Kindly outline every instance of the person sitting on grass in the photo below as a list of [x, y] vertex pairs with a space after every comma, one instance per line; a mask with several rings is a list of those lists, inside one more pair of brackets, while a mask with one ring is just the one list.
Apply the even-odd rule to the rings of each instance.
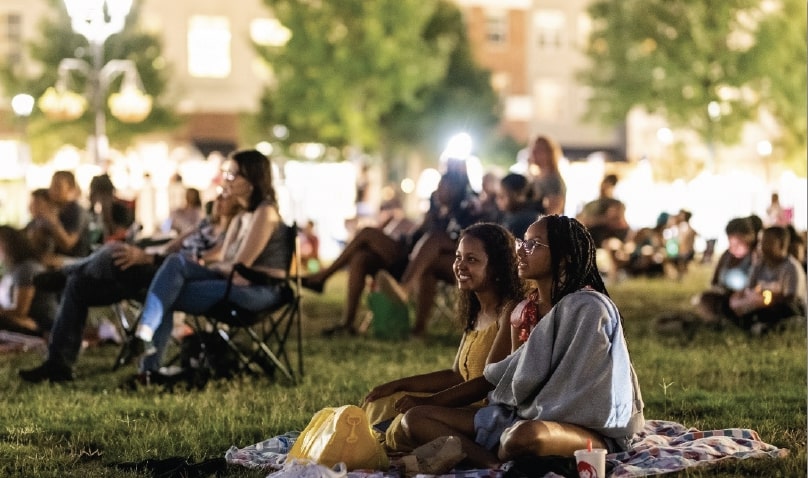
[[753, 333], [759, 335], [779, 326], [788, 318], [797, 317], [804, 322], [806, 314], [806, 274], [799, 261], [789, 253], [790, 234], [785, 226], [770, 226], [762, 231], [759, 247], [760, 255], [752, 266], [747, 287], [732, 294], [729, 299], [729, 306], [732, 312], [729, 319], [740, 327]]
[[516, 318], [515, 325], [529, 333], [525, 343], [503, 360], [486, 366], [483, 374], [489, 383], [488, 405], [480, 409], [416, 406], [407, 410], [402, 422], [405, 434], [415, 444], [424, 444], [442, 436], [453, 435], [458, 437], [469, 462], [477, 467], [498, 468], [505, 462], [526, 456], [554, 455], [572, 457], [575, 450], [587, 448], [587, 444], [613, 452], [626, 450], [633, 435], [641, 430], [644, 424], [642, 397], [623, 333], [621, 315], [609, 296], [596, 266], [596, 246], [586, 228], [575, 219], [564, 216], [543, 216], [527, 230], [524, 240], [517, 241], [519, 277], [533, 281], [538, 285], [529, 297], [532, 305], [522, 308], [522, 316]]
[[748, 217], [731, 218], [724, 227], [728, 242], [728, 247], [721, 255], [716, 264], [711, 280], [709, 289], [703, 292], [693, 299], [696, 314], [703, 323], [719, 325], [722, 320], [726, 320], [732, 313], [729, 307], [729, 298], [735, 292], [743, 289], [747, 286], [757, 243], [757, 233], [754, 225]]
[[51, 323], [56, 307], [56, 293], [39, 290], [34, 286], [33, 280], [35, 275], [45, 269], [40, 262], [42, 255], [36, 251], [24, 231], [3, 224], [0, 228], [0, 260], [3, 270], [0, 280], [0, 329], [30, 335], [45, 336], [50, 329]]
[[[456, 308], [458, 317], [464, 324], [464, 332], [452, 368], [398, 379], [376, 386], [366, 395], [363, 405], [371, 424], [375, 425], [388, 421], [392, 421], [382, 437], [388, 449], [395, 451], [409, 451], [414, 448], [401, 431], [399, 410], [409, 408], [414, 404], [430, 404], [447, 406], [474, 401], [457, 386], [481, 376], [484, 365], [502, 360], [512, 351], [509, 318], [512, 310], [522, 297], [522, 285], [516, 270], [516, 255], [512, 245], [514, 238], [506, 229], [494, 223], [480, 223], [466, 228], [460, 236], [453, 266], [458, 291]], [[477, 402], [471, 409], [477, 409], [483, 403]]]

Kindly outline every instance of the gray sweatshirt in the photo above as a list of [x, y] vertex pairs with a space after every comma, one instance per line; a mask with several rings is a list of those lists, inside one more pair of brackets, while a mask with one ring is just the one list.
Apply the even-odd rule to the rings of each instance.
[[627, 449], [632, 436], [644, 426], [643, 403], [635, 372], [630, 360], [617, 307], [607, 296], [596, 291], [584, 289], [566, 296], [541, 319], [524, 344], [504, 360], [486, 366], [484, 376], [496, 387], [489, 395], [489, 403], [506, 405], [515, 408], [518, 418], [570, 423], [588, 428], [615, 440], [622, 449]]

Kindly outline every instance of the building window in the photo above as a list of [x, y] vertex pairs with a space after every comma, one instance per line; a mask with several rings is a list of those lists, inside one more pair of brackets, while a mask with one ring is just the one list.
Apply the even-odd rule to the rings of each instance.
[[504, 116], [506, 120], [514, 122], [518, 121], [529, 122], [533, 117], [533, 110], [530, 96], [525, 95], [516, 95], [512, 96], [508, 96], [505, 100]]
[[503, 10], [486, 10], [485, 14], [486, 28], [486, 40], [488, 44], [495, 45], [502, 45], [508, 42], [508, 20], [507, 11]]
[[18, 67], [22, 59], [22, 16], [18, 13], [9, 13], [0, 16], [0, 61], [12, 67]]
[[551, 79], [539, 79], [534, 83], [535, 93], [535, 108], [536, 118], [541, 121], [562, 121], [565, 117], [563, 109], [563, 88], [559, 81]]
[[22, 18], [21, 14], [15, 13], [9, 13], [7, 16], [7, 38], [10, 43], [14, 43], [19, 44], [22, 40]]
[[552, 9], [539, 9], [534, 16], [534, 23], [536, 34], [536, 43], [540, 50], [550, 51], [559, 50], [564, 46], [565, 34], [565, 25], [566, 21], [564, 13], [560, 10]]
[[586, 13], [579, 15], [578, 20], [578, 25], [576, 35], [578, 47], [583, 51], [588, 47], [589, 39], [590, 35], [592, 31], [592, 19]]
[[231, 36], [229, 21], [226, 17], [210, 16], [192, 16], [188, 21], [188, 71], [191, 76], [203, 78], [225, 78], [231, 73]]

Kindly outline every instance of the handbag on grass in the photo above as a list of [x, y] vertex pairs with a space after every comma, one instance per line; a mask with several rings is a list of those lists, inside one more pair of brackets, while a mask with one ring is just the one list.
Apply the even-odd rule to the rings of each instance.
[[354, 405], [347, 405], [339, 407], [327, 407], [317, 412], [295, 442], [288, 454], [288, 458], [311, 460], [323, 465], [331, 467], [340, 462], [344, 462], [348, 470], [362, 469], [385, 470], [389, 468], [388, 458], [384, 450], [373, 434], [364, 410]]
[[394, 301], [382, 292], [372, 291], [367, 294], [367, 304], [373, 316], [370, 326], [374, 337], [379, 339], [390, 340], [404, 340], [409, 336], [410, 330], [409, 310], [407, 305]]

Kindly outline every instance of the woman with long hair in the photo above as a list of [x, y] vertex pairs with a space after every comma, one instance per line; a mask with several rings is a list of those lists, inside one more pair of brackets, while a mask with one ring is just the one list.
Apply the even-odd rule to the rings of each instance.
[[527, 173], [530, 183], [530, 195], [529, 199], [540, 214], [564, 214], [566, 198], [566, 186], [559, 169], [559, 162], [563, 155], [561, 148], [553, 139], [547, 136], [541, 135], [535, 139], [530, 148]]
[[[456, 313], [464, 331], [452, 368], [394, 380], [377, 386], [365, 397], [364, 405], [372, 425], [393, 419], [384, 436], [387, 448], [398, 451], [407, 451], [412, 448], [400, 429], [401, 412], [417, 404], [439, 405], [448, 407], [477, 402], [485, 396], [485, 389], [481, 393], [470, 383], [481, 377], [484, 365], [501, 360], [512, 351], [509, 318], [512, 310], [522, 297], [522, 285], [516, 270], [516, 255], [512, 246], [513, 236], [501, 226], [493, 223], [480, 223], [468, 227], [462, 231], [456, 250], [453, 269], [457, 286]], [[477, 403], [472, 409], [478, 408], [482, 403]]]
[[282, 300], [280, 281], [286, 277], [291, 256], [289, 249], [291, 228], [284, 224], [279, 212], [268, 158], [256, 150], [242, 150], [234, 152], [223, 165], [224, 194], [233, 196], [244, 209], [233, 218], [220, 246], [204, 254], [201, 263], [182, 254], [172, 254], [166, 258], [149, 286], [136, 335], [143, 353], [139, 371], [144, 376], [158, 371], [172, 332], [174, 311], [181, 311], [192, 314], [202, 314], [224, 298], [228, 285], [228, 277], [236, 264], [242, 264], [279, 280], [268, 284], [253, 284], [238, 273], [234, 275], [229, 297], [247, 310], [263, 310]]

